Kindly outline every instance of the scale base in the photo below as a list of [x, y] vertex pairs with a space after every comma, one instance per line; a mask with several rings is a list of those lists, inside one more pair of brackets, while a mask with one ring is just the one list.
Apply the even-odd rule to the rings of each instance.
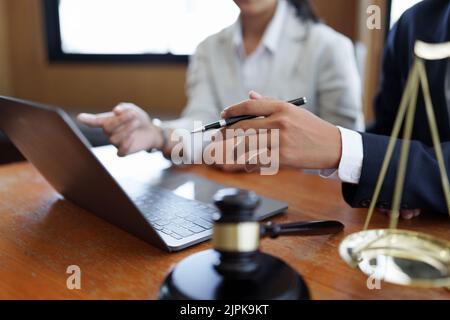
[[225, 300], [229, 299], [242, 300], [310, 300], [309, 291], [304, 281], [300, 275], [283, 261], [275, 257], [259, 252], [256, 257], [259, 266], [258, 270], [240, 279], [226, 277], [218, 272], [215, 267], [219, 260], [220, 254], [214, 250], [206, 250], [188, 257], [179, 263], [168, 275], [160, 289], [158, 298], [164, 300]]

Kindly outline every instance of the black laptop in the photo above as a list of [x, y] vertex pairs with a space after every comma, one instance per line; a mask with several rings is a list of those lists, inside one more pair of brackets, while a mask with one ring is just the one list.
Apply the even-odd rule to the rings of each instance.
[[[177, 251], [211, 238], [213, 225], [212, 216], [217, 210], [211, 202], [213, 194], [224, 186], [192, 174], [182, 173], [169, 167], [163, 168], [156, 164], [159, 160], [153, 155], [148, 155], [147, 170], [153, 170], [153, 178], [143, 179], [143, 175], [136, 171], [134, 176], [120, 173], [126, 170], [126, 166], [114, 171], [109, 168], [107, 163], [102, 163], [101, 151], [95, 155], [89, 143], [66, 113], [60, 109], [26, 101], [0, 96], [0, 128], [23, 154], [40, 172], [56, 190], [68, 200], [130, 233], [162, 249], [169, 251]], [[262, 201], [257, 213], [258, 218], [262, 220], [284, 211], [287, 207], [286, 203], [262, 197]]]

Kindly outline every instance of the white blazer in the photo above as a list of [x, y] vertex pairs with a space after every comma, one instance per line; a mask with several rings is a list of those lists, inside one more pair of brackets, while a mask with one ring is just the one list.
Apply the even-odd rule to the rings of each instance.
[[[356, 64], [353, 44], [349, 39], [324, 24], [306, 22], [300, 19], [293, 8], [289, 7], [277, 50], [274, 56], [272, 77], [265, 95], [284, 100], [294, 99], [303, 96], [307, 97], [308, 104], [305, 108], [333, 124], [356, 130], [363, 130], [364, 124], [362, 108], [361, 83]], [[190, 61], [187, 77], [187, 87], [188, 103], [182, 114], [182, 119], [166, 124], [175, 127], [193, 128], [193, 121], [200, 120], [205, 124], [219, 119], [220, 112], [226, 107], [247, 99], [248, 95], [240, 79], [238, 58], [233, 42], [235, 24], [201, 42]]]

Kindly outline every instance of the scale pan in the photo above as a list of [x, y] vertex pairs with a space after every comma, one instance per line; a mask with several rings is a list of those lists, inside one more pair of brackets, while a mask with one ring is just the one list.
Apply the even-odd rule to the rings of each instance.
[[450, 287], [450, 242], [424, 234], [410, 231], [394, 229], [380, 229], [363, 231], [349, 235], [342, 242], [339, 249], [340, 257], [352, 267], [357, 268], [367, 275], [386, 282], [402, 285], [431, 288], [444, 287]]

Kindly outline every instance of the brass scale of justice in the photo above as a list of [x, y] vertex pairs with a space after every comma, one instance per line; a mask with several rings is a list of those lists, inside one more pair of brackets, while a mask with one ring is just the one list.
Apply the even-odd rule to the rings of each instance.
[[[426, 111], [439, 168], [447, 207], [450, 215], [450, 188], [445, 166], [425, 68], [425, 60], [438, 60], [450, 58], [450, 43], [438, 44], [428, 44], [417, 40], [414, 48], [415, 60], [409, 75], [382, 166], [380, 171], [363, 230], [348, 236], [340, 243], [339, 252], [344, 261], [375, 279], [406, 286], [434, 288], [442, 287], [450, 289], [450, 242], [421, 233], [397, 229], [402, 195], [419, 88], [422, 87]], [[213, 249], [200, 252], [187, 257], [171, 270], [161, 287], [158, 295], [159, 299], [193, 299], [197, 300], [232, 299], [272, 300], [277, 299], [310, 299], [309, 290], [301, 275], [279, 258], [260, 252], [259, 248], [260, 238], [264, 237], [321, 235], [339, 233], [344, 227], [339, 221], [311, 221], [280, 225], [272, 224], [261, 225], [255, 220], [254, 211], [259, 203], [259, 197], [254, 193], [236, 189], [225, 189], [218, 192], [213, 199], [221, 212], [215, 219], [212, 244]], [[373, 230], [368, 229], [403, 122], [404, 127], [395, 187], [389, 228]]]
[[[450, 215], [450, 188], [444, 160], [425, 67], [425, 60], [441, 60], [450, 58], [450, 42], [439, 44], [430, 44], [417, 40], [414, 47], [415, 60], [409, 74], [385, 156], [378, 178], [365, 223], [363, 231], [349, 235], [341, 244], [339, 250], [341, 256], [350, 266], [359, 268], [362, 272], [376, 279], [396, 284], [415, 287], [432, 288], [450, 288], [450, 242], [426, 234], [405, 230], [397, 229], [401, 201], [406, 171], [418, 94], [421, 86], [422, 89], [426, 112], [434, 149], [439, 168], [442, 186], [449, 215]], [[403, 141], [401, 147], [393, 198], [389, 229], [368, 230], [369, 225], [381, 190], [403, 122], [404, 120]]]

